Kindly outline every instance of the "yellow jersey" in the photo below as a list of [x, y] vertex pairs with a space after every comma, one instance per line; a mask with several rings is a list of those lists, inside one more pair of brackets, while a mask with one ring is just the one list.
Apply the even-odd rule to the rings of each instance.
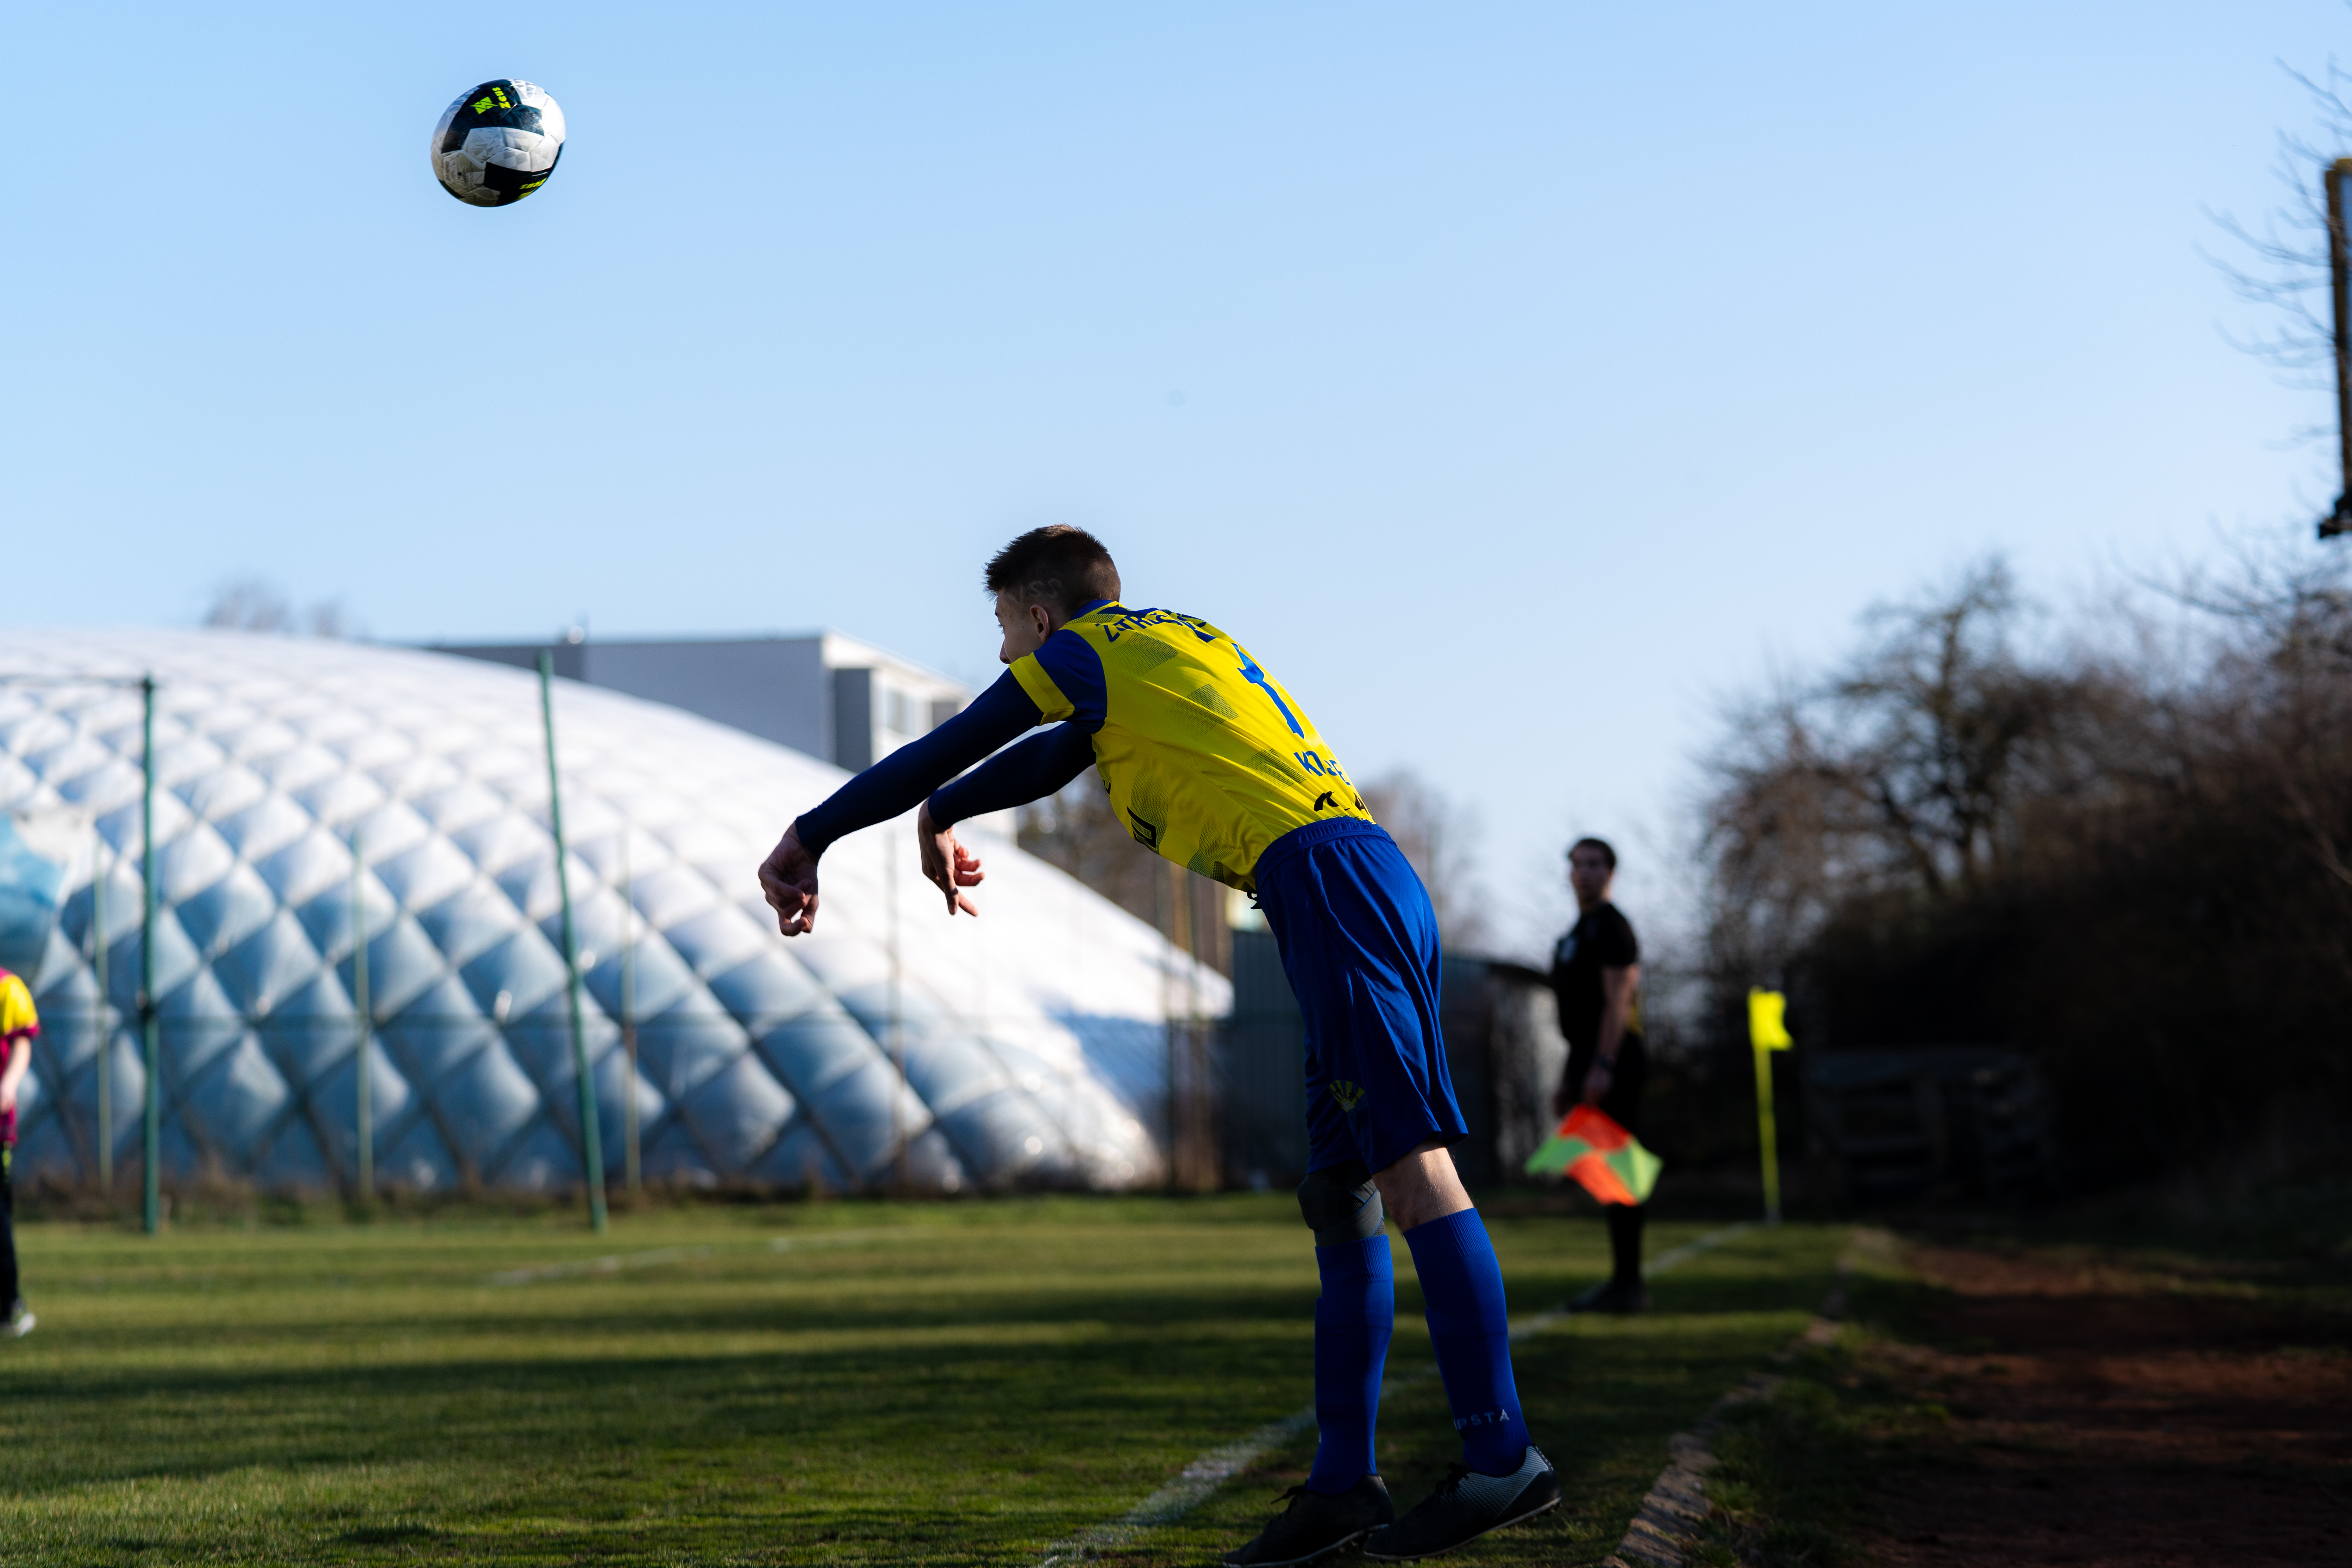
[[1372, 820], [1365, 804], [1299, 704], [1231, 637], [1203, 620], [1168, 610], [1094, 605], [1011, 666], [1011, 673], [1040, 710], [1042, 724], [1067, 721], [1090, 735], [1097, 764], [1116, 811], [1137, 842], [1192, 870], [1246, 891], [1255, 891], [1254, 867], [1270, 844], [1297, 827], [1340, 817]]

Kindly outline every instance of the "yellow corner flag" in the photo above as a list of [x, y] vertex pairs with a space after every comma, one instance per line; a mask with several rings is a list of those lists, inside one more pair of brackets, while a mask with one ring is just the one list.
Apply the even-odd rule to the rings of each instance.
[[1783, 993], [1751, 988], [1748, 994], [1748, 1012], [1752, 1045], [1759, 1049], [1784, 1050], [1792, 1048], [1794, 1043], [1786, 1027], [1785, 1017], [1787, 1000]]

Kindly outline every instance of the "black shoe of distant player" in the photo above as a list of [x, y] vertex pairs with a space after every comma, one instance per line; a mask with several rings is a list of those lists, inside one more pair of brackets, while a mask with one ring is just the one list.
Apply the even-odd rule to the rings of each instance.
[[1346, 1493], [1329, 1497], [1297, 1486], [1281, 1494], [1289, 1503], [1250, 1543], [1224, 1555], [1222, 1561], [1231, 1568], [1279, 1568], [1312, 1563], [1358, 1542], [1377, 1528], [1389, 1525], [1395, 1518], [1392, 1501], [1380, 1476], [1364, 1476]]
[[1577, 1296], [1568, 1305], [1571, 1311], [1623, 1314], [1635, 1313], [1649, 1310], [1651, 1298], [1646, 1285], [1638, 1280], [1626, 1283], [1612, 1279]]
[[1370, 1560], [1389, 1562], [1415, 1560], [1452, 1551], [1492, 1531], [1530, 1519], [1557, 1507], [1562, 1496], [1555, 1469], [1538, 1447], [1529, 1444], [1517, 1470], [1505, 1477], [1476, 1473], [1457, 1463], [1435, 1490], [1392, 1526], [1375, 1531], [1364, 1541], [1363, 1554]]

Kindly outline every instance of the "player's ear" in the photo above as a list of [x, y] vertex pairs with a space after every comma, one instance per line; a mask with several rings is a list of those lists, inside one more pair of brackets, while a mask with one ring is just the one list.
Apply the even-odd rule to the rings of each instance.
[[1056, 628], [1051, 613], [1045, 605], [1033, 604], [1027, 607], [1027, 614], [1041, 641], [1049, 637]]

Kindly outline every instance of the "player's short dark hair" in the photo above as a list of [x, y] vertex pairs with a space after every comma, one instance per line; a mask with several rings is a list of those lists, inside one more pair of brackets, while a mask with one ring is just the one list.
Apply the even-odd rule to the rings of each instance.
[[1578, 850], [1589, 847], [1598, 851], [1603, 859], [1607, 868], [1612, 872], [1617, 868], [1617, 856], [1612, 846], [1604, 840], [1594, 837], [1586, 837], [1580, 838], [1570, 846], [1566, 855], [1572, 858]]
[[1064, 621], [1075, 618], [1089, 603], [1119, 598], [1121, 587], [1118, 568], [1107, 549], [1093, 534], [1074, 526], [1055, 524], [1030, 530], [1014, 539], [988, 562], [983, 583], [992, 595], [1011, 591], [1024, 603], [1044, 604]]

